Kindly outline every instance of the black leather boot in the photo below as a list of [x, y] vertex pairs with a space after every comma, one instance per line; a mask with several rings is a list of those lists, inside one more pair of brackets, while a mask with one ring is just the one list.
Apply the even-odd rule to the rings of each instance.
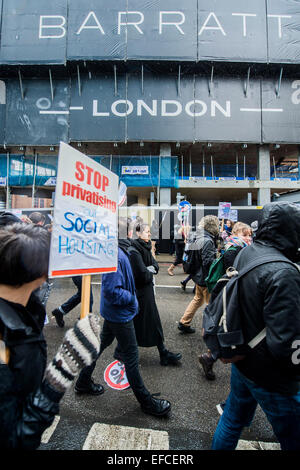
[[104, 387], [100, 384], [98, 384], [94, 383], [92, 379], [91, 379], [89, 383], [85, 384], [81, 384], [77, 382], [75, 386], [75, 391], [79, 394], [83, 394], [94, 395], [94, 396], [103, 394], [104, 392]]
[[185, 325], [180, 322], [179, 321], [178, 328], [181, 332], [181, 333], [186, 334], [190, 334], [195, 333], [196, 330], [190, 326], [189, 325]]
[[205, 376], [208, 380], [215, 380], [216, 377], [214, 372], [213, 371], [213, 367], [215, 360], [214, 362], [213, 358], [206, 353], [203, 354], [198, 357], [200, 363], [203, 368]]
[[167, 350], [166, 350], [160, 353], [160, 364], [164, 366], [170, 365], [174, 365], [178, 363], [182, 357], [182, 354], [180, 353], [173, 353]]
[[52, 311], [52, 314], [54, 317], [58, 326], [62, 328], [64, 327], [65, 323], [63, 319], [63, 313], [57, 308]]
[[155, 398], [155, 394], [153, 394], [141, 404], [141, 408], [144, 413], [159, 417], [165, 416], [170, 412], [171, 408], [171, 404], [168, 400]]

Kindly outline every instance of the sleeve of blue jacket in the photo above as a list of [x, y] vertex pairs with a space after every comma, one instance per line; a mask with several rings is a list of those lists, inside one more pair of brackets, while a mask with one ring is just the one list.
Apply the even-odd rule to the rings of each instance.
[[111, 304], [115, 305], [124, 306], [132, 304], [135, 302], [135, 295], [130, 292], [123, 287], [125, 285], [124, 278], [123, 274], [119, 268], [118, 271], [114, 273], [104, 274], [102, 277], [102, 293], [106, 298], [110, 300]]

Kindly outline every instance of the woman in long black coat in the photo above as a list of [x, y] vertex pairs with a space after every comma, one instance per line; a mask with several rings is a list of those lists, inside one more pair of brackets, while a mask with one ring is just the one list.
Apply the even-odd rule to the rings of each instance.
[[138, 238], [132, 241], [132, 247], [129, 249], [131, 266], [134, 276], [137, 296], [139, 304], [139, 312], [134, 319], [135, 329], [138, 345], [142, 347], [151, 347], [156, 346], [159, 352], [161, 365], [176, 364], [183, 356], [179, 353], [173, 353], [167, 350], [164, 344], [164, 336], [160, 318], [155, 299], [153, 283], [153, 276], [158, 273], [159, 267], [151, 252], [151, 234], [149, 226], [145, 224], [136, 225], [136, 231]]

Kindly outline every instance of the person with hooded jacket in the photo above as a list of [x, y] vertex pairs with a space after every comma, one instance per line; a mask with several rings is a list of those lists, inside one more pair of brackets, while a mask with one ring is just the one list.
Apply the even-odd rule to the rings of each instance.
[[241, 251], [235, 263], [238, 271], [255, 260], [265, 256], [280, 257], [282, 261], [274, 261], [256, 267], [240, 279], [239, 290], [244, 339], [246, 344], [265, 328], [266, 336], [257, 346], [249, 350], [244, 359], [232, 364], [231, 375], [231, 389], [213, 439], [212, 448], [216, 450], [233, 450], [236, 446], [243, 427], [251, 424], [258, 403], [266, 415], [283, 450], [300, 450], [300, 314], [299, 310], [300, 300], [300, 275], [298, 265], [294, 266], [287, 261], [297, 262], [299, 258], [300, 238], [300, 206], [285, 202], [277, 202], [264, 205], [262, 216], [254, 243]]
[[204, 279], [207, 277], [211, 263], [213, 262], [216, 256], [216, 245], [219, 234], [219, 220], [216, 216], [208, 215], [201, 219], [198, 225], [196, 239], [190, 249], [194, 250], [192, 261], [194, 267], [192, 275], [192, 279], [195, 283], [195, 296], [186, 309], [178, 325], [178, 329], [183, 333], [187, 334], [194, 333], [195, 329], [190, 326], [192, 320], [198, 308], [204, 304], [209, 302], [209, 293]]

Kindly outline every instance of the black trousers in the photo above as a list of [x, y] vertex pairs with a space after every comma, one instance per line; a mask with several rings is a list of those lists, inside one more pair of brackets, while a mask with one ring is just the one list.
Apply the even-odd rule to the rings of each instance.
[[[66, 301], [61, 306], [61, 307], [66, 315], [69, 312], [74, 308], [81, 303], [82, 282], [82, 276], [75, 276], [71, 278], [73, 282], [77, 288], [77, 293], [75, 294]], [[91, 287], [90, 298], [90, 312], [92, 312], [93, 302], [93, 298], [92, 289]]]
[[183, 263], [183, 257], [185, 246], [183, 243], [179, 243], [175, 241], [175, 248], [176, 258], [173, 264], [176, 266]]
[[[133, 320], [125, 323], [117, 323], [104, 320], [103, 328], [100, 335], [101, 343], [99, 357], [102, 353], [113, 341], [116, 337], [122, 351], [122, 358], [124, 363], [128, 381], [137, 399], [141, 403], [145, 402], [151, 395], [149, 391], [146, 389], [139, 371], [138, 354], [138, 348]], [[84, 368], [81, 372], [77, 381], [78, 385], [88, 385], [96, 365], [96, 360], [91, 365]]]

